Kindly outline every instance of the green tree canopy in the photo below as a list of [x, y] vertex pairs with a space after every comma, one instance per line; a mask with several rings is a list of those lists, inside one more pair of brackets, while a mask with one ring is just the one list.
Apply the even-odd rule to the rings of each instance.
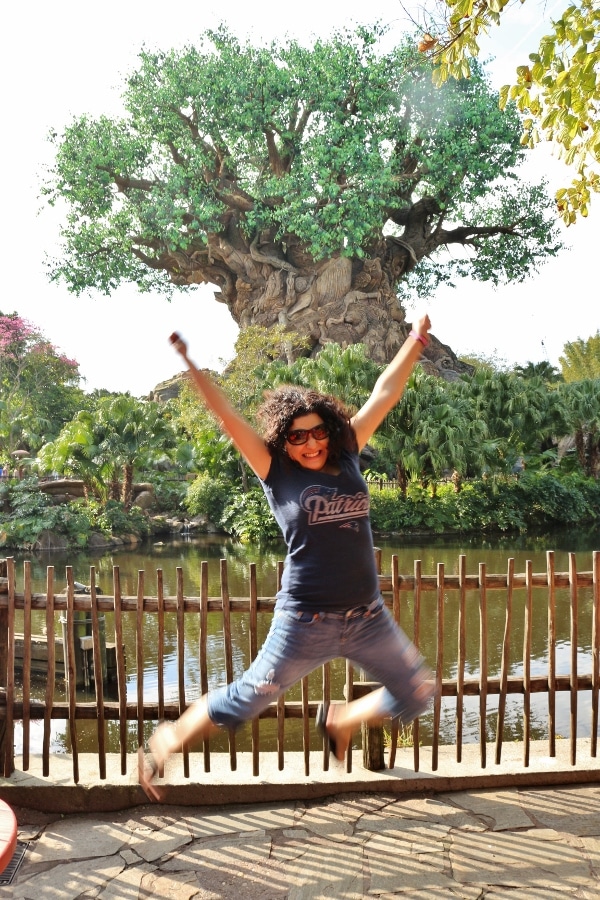
[[[571, 0], [550, 25], [548, 34], [542, 37], [537, 51], [530, 53], [527, 61], [517, 68], [515, 84], [503, 86], [500, 96], [502, 106], [512, 99], [524, 115], [523, 145], [531, 147], [541, 139], [555, 141], [567, 163], [575, 167], [577, 174], [570, 187], [560, 188], [556, 196], [559, 211], [567, 225], [572, 224], [578, 215], [587, 216], [591, 192], [600, 190], [600, 7], [596, 0]], [[422, 51], [432, 53], [436, 59], [435, 82], [442, 85], [449, 76], [464, 78], [470, 73], [471, 59], [479, 54], [479, 36], [499, 24], [510, 4], [507, 0], [443, 0], [431, 6], [430, 31], [421, 42]]]
[[332, 340], [344, 346], [361, 341], [377, 363], [390, 359], [408, 332], [396, 290], [408, 277], [411, 291], [428, 293], [439, 283], [464, 274], [491, 282], [520, 281], [559, 246], [551, 203], [543, 186], [521, 184], [515, 174], [522, 155], [519, 118], [513, 108], [500, 112], [497, 97], [476, 64], [469, 79], [448, 82], [441, 91], [432, 86], [430, 62], [408, 41], [386, 53], [380, 47], [381, 29], [374, 27], [342, 32], [307, 49], [294, 41], [258, 47], [242, 42], [224, 28], [207, 32], [198, 46], [163, 52], [141, 51], [138, 68], [128, 78], [123, 97], [125, 112], [121, 118], [81, 116], [55, 137], [56, 161], [45, 189], [49, 202], [67, 201], [68, 211], [62, 233], [64, 252], [51, 271], [77, 293], [91, 287], [110, 293], [122, 280], [163, 291], [205, 283], [218, 285], [217, 299], [226, 303], [239, 326], [279, 324], [306, 337], [315, 349]]

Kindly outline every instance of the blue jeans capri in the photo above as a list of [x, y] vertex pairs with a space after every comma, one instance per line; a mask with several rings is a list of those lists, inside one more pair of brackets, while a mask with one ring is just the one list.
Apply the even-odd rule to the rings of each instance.
[[290, 687], [321, 665], [336, 658], [346, 658], [354, 666], [364, 670], [384, 687], [380, 711], [381, 717], [399, 718], [406, 725], [425, 711], [433, 692], [432, 674], [416, 649], [386, 608], [381, 597], [372, 603], [343, 612], [305, 613], [283, 609], [275, 611], [269, 632], [254, 662], [236, 681], [209, 692], [207, 701], [209, 718], [215, 725], [234, 730], [243, 723], [256, 717]]

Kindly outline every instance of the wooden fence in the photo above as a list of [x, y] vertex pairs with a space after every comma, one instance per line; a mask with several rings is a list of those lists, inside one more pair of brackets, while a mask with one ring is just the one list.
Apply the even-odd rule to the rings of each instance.
[[[33, 593], [30, 563], [24, 562], [22, 590], [18, 590], [16, 567], [12, 558], [0, 562], [0, 765], [6, 778], [14, 771], [15, 722], [22, 722], [22, 770], [29, 770], [31, 722], [43, 722], [42, 757], [43, 776], [50, 776], [51, 720], [67, 720], [74, 783], [79, 783], [79, 724], [94, 721], [100, 780], [106, 778], [108, 722], [117, 723], [121, 773], [127, 773], [128, 748], [143, 743], [152, 722], [177, 719], [187, 704], [185, 625], [195, 619], [197, 631], [198, 694], [208, 689], [207, 623], [210, 614], [221, 616], [224, 641], [224, 680], [234, 679], [232, 617], [244, 612], [249, 618], [249, 657], [256, 656], [259, 616], [273, 614], [274, 597], [258, 597], [255, 565], [249, 565], [249, 597], [230, 597], [226, 560], [220, 562], [220, 597], [208, 596], [208, 563], [200, 565], [200, 596], [186, 596], [182, 569], [177, 569], [175, 595], [164, 596], [162, 570], [157, 570], [157, 596], [146, 596], [144, 571], [139, 571], [136, 595], [123, 595], [118, 567], [114, 567], [112, 595], [97, 593], [95, 569], [90, 569], [90, 595], [77, 594], [71, 566], [66, 567], [67, 591], [56, 594], [53, 567], [48, 567], [45, 593]], [[543, 693], [547, 696], [547, 753], [556, 755], [557, 726], [556, 696], [564, 692], [569, 700], [569, 755], [571, 766], [577, 762], [578, 700], [581, 692], [590, 692], [589, 751], [593, 759], [597, 752], [600, 632], [600, 552], [594, 552], [592, 571], [578, 572], [575, 554], [569, 554], [569, 572], [555, 573], [554, 552], [549, 551], [544, 573], [533, 573], [531, 562], [517, 575], [513, 559], [507, 559], [507, 574], [489, 574], [481, 563], [476, 574], [468, 575], [465, 555], [458, 558], [457, 574], [447, 577], [443, 563], [437, 565], [435, 576], [423, 576], [419, 560], [410, 576], [399, 573], [397, 556], [392, 557], [390, 574], [379, 574], [382, 592], [395, 617], [422, 650], [426, 637], [435, 680], [433, 708], [429, 718], [430, 747], [423, 744], [422, 723], [414, 722], [412, 738], [414, 771], [418, 773], [421, 752], [431, 752], [431, 770], [438, 768], [442, 706], [451, 702], [455, 718], [454, 741], [456, 762], [462, 762], [465, 703], [472, 697], [478, 705], [479, 759], [482, 770], [487, 764], [490, 697], [494, 699], [496, 764], [501, 760], [507, 699], [516, 693], [522, 697], [522, 764], [526, 768], [530, 761], [532, 695]], [[310, 727], [320, 701], [345, 702], [375, 687], [347, 664], [344, 691], [333, 697], [330, 665], [324, 665], [316, 697], [310, 695], [308, 679], [302, 680], [300, 700], [281, 698], [260, 716], [275, 721], [277, 766], [285, 768], [284, 737], [287, 720], [300, 720], [305, 774], [309, 775], [311, 762]], [[76, 686], [74, 617], [82, 610], [91, 618], [90, 650], [96, 694], [92, 703], [79, 701]], [[48, 652], [44, 699], [31, 698], [32, 614], [43, 610]], [[369, 768], [394, 767], [398, 744], [398, 728], [392, 728], [383, 762], [382, 730], [363, 730], [363, 759]], [[114, 615], [116, 700], [104, 698], [100, 619], [107, 613]], [[176, 616], [177, 699], [165, 700], [164, 665], [165, 615]], [[55, 700], [57, 615], [60, 611], [66, 622], [66, 701]], [[156, 640], [157, 700], [145, 697], [145, 626], [150, 615]], [[23, 629], [22, 675], [15, 676], [15, 613], [22, 610]], [[252, 772], [258, 776], [261, 737], [258, 720], [251, 723]], [[544, 673], [531, 674], [532, 638], [545, 647]], [[135, 633], [135, 658], [126, 660], [123, 639], [125, 616]], [[466, 643], [478, 638], [478, 671], [467, 673]], [[569, 647], [569, 672], [557, 674], [557, 644]], [[522, 633], [523, 651], [519, 666], [514, 666], [514, 632]], [[490, 673], [488, 652], [491, 643], [499, 650], [500, 667]], [[535, 596], [536, 618], [543, 600], [544, 635], [533, 629]], [[237, 766], [236, 734], [229, 734], [230, 769]], [[210, 772], [212, 744], [206, 740], [202, 747], [204, 770]], [[127, 673], [136, 675], [137, 693], [135, 701], [127, 696]], [[189, 748], [182, 748], [184, 776], [189, 778]], [[567, 623], [568, 634], [557, 633], [557, 611]], [[489, 628], [490, 594], [494, 594], [494, 630]], [[328, 749], [323, 742], [322, 769], [328, 769]], [[454, 611], [450, 628], [447, 610], [451, 598]], [[347, 771], [351, 770], [352, 754], [348, 752]], [[584, 655], [586, 672], [578, 671]], [[517, 591], [519, 618], [515, 616]]]

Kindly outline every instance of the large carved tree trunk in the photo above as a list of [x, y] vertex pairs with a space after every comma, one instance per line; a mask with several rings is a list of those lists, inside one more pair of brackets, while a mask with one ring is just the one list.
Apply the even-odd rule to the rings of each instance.
[[[339, 255], [317, 263], [304, 252], [293, 235], [278, 243], [266, 232], [249, 244], [244, 238], [233, 215], [223, 232], [209, 235], [208, 251], [171, 254], [160, 261], [177, 284], [211, 282], [220, 286], [214, 298], [226, 304], [240, 329], [253, 325], [268, 327], [278, 324], [307, 338], [314, 354], [327, 342], [334, 342], [344, 347], [357, 343], [364, 343], [368, 356], [381, 365], [390, 361], [404, 341], [410, 328], [396, 294], [395, 287], [406, 272], [431, 250], [422, 221], [412, 234], [405, 226], [405, 240], [387, 236], [374, 244], [368, 257], [353, 259]], [[452, 351], [434, 339], [425, 353], [424, 365], [427, 370], [451, 378], [470, 367], [459, 362]], [[429, 212], [423, 209], [423, 217], [428, 218]]]

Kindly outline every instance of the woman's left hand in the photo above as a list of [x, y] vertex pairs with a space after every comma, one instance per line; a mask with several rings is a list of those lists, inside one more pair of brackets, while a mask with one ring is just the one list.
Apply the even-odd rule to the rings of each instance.
[[417, 334], [427, 336], [427, 335], [431, 328], [431, 322], [427, 313], [411, 325], [413, 329]]

